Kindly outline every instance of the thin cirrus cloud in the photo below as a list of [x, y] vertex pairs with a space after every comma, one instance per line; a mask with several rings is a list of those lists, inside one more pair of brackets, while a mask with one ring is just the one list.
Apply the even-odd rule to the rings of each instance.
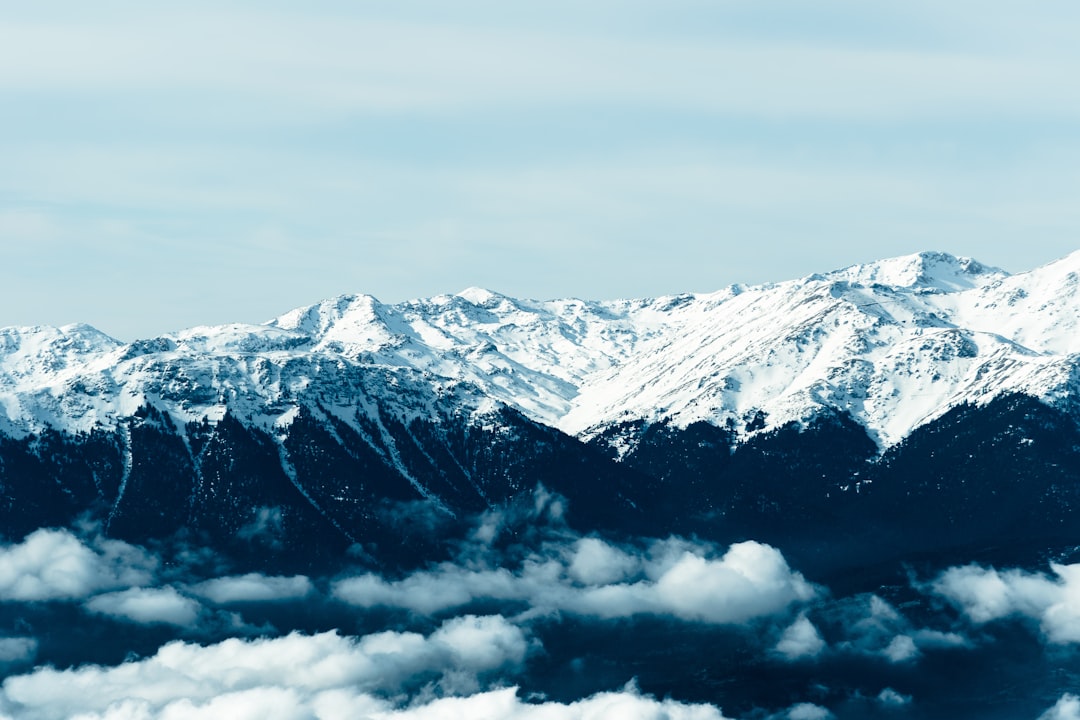
[[[637, 297], [788, 278], [884, 256], [936, 247], [1016, 270], [1063, 255], [1074, 244], [1077, 143], [1065, 129], [1080, 115], [1080, 101], [1068, 91], [1080, 61], [1071, 39], [1080, 20], [1074, 7], [1058, 3], [1020, 12], [1012, 5], [824, 2], [802, 9], [778, 2], [720, 3], [679, 0], [659, 11], [649, 3], [516, 3], [512, 12], [491, 2], [441, 4], [427, 1], [380, 7], [338, 3], [291, 10], [248, 2], [187, 4], [181, 9], [118, 1], [90, 15], [73, 2], [50, 2], [7, 13], [0, 23], [0, 157], [0, 237], [11, 247], [13, 272], [0, 285], [1, 326], [88, 322], [126, 340], [211, 322], [260, 321], [293, 307], [344, 292], [369, 292], [391, 302], [481, 285], [531, 297]], [[133, 313], [130, 296], [144, 298]]]
[[426, 22], [413, 17], [358, 12], [335, 14], [196, 8], [189, 11], [134, 12], [105, 21], [30, 19], [5, 23], [0, 29], [0, 87], [19, 90], [183, 92], [221, 92], [298, 101], [299, 110], [320, 114], [358, 111], [431, 111], [449, 107], [496, 108], [574, 103], [596, 106], [611, 103], [652, 104], [758, 116], [874, 117], [895, 120], [896, 113], [937, 116], [960, 110], [1030, 113], [1052, 109], [1066, 113], [1080, 112], [1080, 105], [1059, 94], [1070, 69], [1056, 57], [1042, 57], [1027, 47], [1024, 55], [964, 46], [958, 31], [913, 7], [913, 28], [951, 36], [952, 46], [938, 48], [887, 43], [880, 47], [810, 32], [778, 41], [761, 32], [741, 40], [736, 22], [719, 18], [713, 36], [697, 37], [685, 27], [677, 37], [626, 31], [614, 34], [597, 27], [540, 26], [541, 31], [505, 19], [497, 26], [465, 11], [452, 22]]

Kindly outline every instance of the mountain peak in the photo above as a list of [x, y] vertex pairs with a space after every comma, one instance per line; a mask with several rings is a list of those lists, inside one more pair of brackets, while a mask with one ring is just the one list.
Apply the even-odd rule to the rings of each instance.
[[377, 298], [366, 294], [347, 294], [325, 300], [319, 303], [294, 309], [272, 320], [267, 324], [278, 328], [300, 332], [313, 337], [319, 337], [325, 334], [344, 319], [348, 318], [363, 323], [375, 320], [378, 315], [378, 310], [382, 305]]
[[487, 307], [506, 299], [506, 296], [480, 287], [469, 287], [457, 293], [455, 295], [475, 305]]
[[889, 258], [865, 264], [857, 264], [829, 273], [827, 277], [863, 285], [883, 285], [892, 287], [947, 292], [955, 292], [984, 286], [1009, 275], [1004, 270], [983, 264], [971, 258], [941, 252], [923, 251], [914, 254]]

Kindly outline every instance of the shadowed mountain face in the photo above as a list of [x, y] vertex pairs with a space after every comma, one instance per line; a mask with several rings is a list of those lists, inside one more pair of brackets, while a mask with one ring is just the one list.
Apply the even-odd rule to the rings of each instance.
[[[278, 440], [227, 415], [218, 422], [176, 427], [165, 414], [146, 406], [115, 430], [73, 435], [54, 430], [0, 442], [0, 481], [4, 490], [0, 519], [12, 539], [46, 526], [67, 526], [79, 519], [99, 519], [109, 535], [137, 543], [183, 535], [229, 552], [255, 567], [312, 566], [331, 561], [351, 546], [385, 565], [412, 565], [443, 558], [447, 542], [461, 538], [475, 514], [532, 504], [538, 487], [566, 499], [568, 525], [580, 532], [602, 531], [622, 536], [684, 534], [726, 543], [751, 538], [781, 546], [806, 569], [828, 574], [922, 553], [1011, 553], [1019, 549], [1066, 545], [1080, 534], [1080, 433], [1071, 417], [1030, 397], [1015, 394], [981, 406], [959, 406], [880, 455], [863, 428], [844, 416], [823, 416], [803, 428], [791, 424], [736, 444], [732, 430], [699, 422], [682, 429], [664, 424], [631, 423], [617, 426], [585, 443], [505, 409], [476, 425], [452, 420], [399, 422], [381, 415], [382, 431], [362, 433], [330, 414], [301, 413]], [[631, 442], [633, 449], [616, 459], [610, 447]]]
[[[635, 436], [635, 446], [621, 461], [651, 478], [657, 492], [653, 518], [663, 517], [668, 527], [723, 541], [752, 537], [782, 546], [804, 566], [828, 573], [929, 554], [969, 559], [1018, 558], [1035, 549], [1071, 547], [1080, 536], [1080, 432], [1073, 418], [1030, 397], [1015, 395], [1000, 398], [984, 406], [962, 405], [912, 433], [907, 439], [880, 454], [861, 427], [843, 416], [823, 418], [804, 428], [790, 426], [757, 436], [745, 444], [732, 445], [730, 432], [701, 422], [681, 430], [661, 425], [631, 425], [610, 429], [609, 437]], [[608, 438], [602, 435], [592, 442], [603, 447]]]
[[459, 535], [474, 515], [533, 501], [537, 487], [545, 488], [569, 500], [569, 518], [575, 525], [635, 532], [645, 525], [644, 513], [633, 502], [648, 490], [651, 479], [560, 432], [531, 422], [510, 409], [489, 416], [486, 425], [412, 422], [407, 425], [384, 416], [380, 421], [384, 433], [359, 434], [347, 423], [300, 412], [284, 437], [275, 440], [259, 429], [245, 426], [227, 414], [218, 422], [177, 427], [160, 411], [145, 406], [115, 431], [73, 435], [50, 429], [38, 435], [0, 441], [0, 481], [4, 490], [0, 521], [11, 539], [40, 527], [69, 526], [77, 521], [99, 520], [108, 535], [137, 543], [183, 535], [260, 566], [311, 565], [338, 560], [350, 545], [389, 565], [439, 559], [443, 542]]

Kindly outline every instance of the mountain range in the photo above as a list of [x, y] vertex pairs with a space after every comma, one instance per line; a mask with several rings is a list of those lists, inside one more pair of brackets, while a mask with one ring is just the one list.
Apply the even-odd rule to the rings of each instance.
[[540, 492], [565, 498], [569, 522], [584, 530], [694, 533], [721, 541], [748, 537], [796, 544], [828, 570], [868, 561], [849, 538], [870, 536], [886, 553], [1054, 540], [1075, 534], [1080, 464], [1080, 252], [1016, 276], [968, 258], [925, 252], [783, 282], [637, 300], [521, 300], [478, 288], [393, 305], [353, 294], [292, 310], [264, 324], [199, 327], [124, 344], [87, 325], [0, 329], [0, 520], [13, 536], [43, 526], [97, 519], [114, 536], [139, 541], [181, 533], [194, 534], [256, 559], [270, 553], [310, 563], [350, 546], [387, 561], [408, 563], [438, 555], [441, 539], [465, 516], [531, 504]]

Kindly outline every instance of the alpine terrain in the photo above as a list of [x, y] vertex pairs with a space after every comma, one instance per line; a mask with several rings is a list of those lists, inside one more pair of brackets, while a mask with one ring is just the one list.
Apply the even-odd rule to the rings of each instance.
[[[1033, 717], [1053, 705], [1080, 675], [1075, 658], [1043, 653], [1040, 637], [1061, 650], [1080, 638], [1080, 627], [1054, 625], [1076, 608], [1031, 588], [1069, 594], [1080, 527], [1080, 253], [1015, 276], [968, 258], [927, 251], [778, 283], [636, 300], [523, 300], [476, 288], [395, 305], [353, 294], [292, 310], [263, 324], [199, 327], [127, 343], [86, 325], [0, 329], [0, 525], [15, 555], [0, 555], [0, 616], [16, 628], [56, 624], [60, 605], [17, 605], [88, 596], [77, 612], [150, 628], [132, 647], [105, 624], [76, 641], [41, 642], [40, 659], [62, 666], [151, 656], [164, 641], [304, 630], [414, 628], [438, 634], [440, 611], [523, 613], [544, 652], [522, 650], [512, 682], [564, 703], [638, 678], [642, 691], [752, 717], [997, 717]], [[4, 590], [9, 566], [20, 568], [45, 532], [109, 566], [143, 556], [138, 582], [116, 574], [81, 594]], [[982, 692], [994, 642], [1023, 658], [1009, 678], [1020, 689], [970, 707], [949, 704]], [[308, 598], [308, 609], [206, 614], [233, 601], [218, 583], [243, 577], [262, 588], [236, 602]], [[32, 718], [33, 694], [19, 693], [27, 674], [5, 684], [0, 708]], [[709, 573], [720, 567], [748, 584], [744, 603]], [[684, 577], [708, 598], [664, 589]], [[975, 658], [963, 673], [948, 675], [959, 651]], [[150, 591], [160, 614], [138, 616]], [[364, 621], [344, 619], [355, 606], [369, 609]], [[369, 573], [341, 578], [346, 565]], [[999, 604], [982, 606], [991, 585]], [[499, 662], [468, 673], [497, 673]], [[986, 625], [1006, 616], [1018, 625]]]

